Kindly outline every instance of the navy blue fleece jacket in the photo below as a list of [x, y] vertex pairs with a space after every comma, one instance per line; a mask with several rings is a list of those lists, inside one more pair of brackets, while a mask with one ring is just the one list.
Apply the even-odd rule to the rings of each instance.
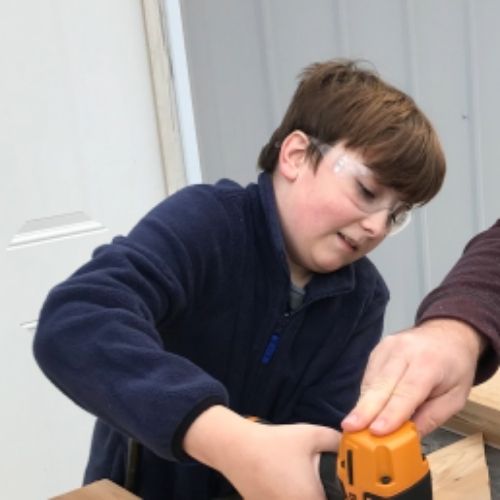
[[290, 279], [270, 174], [260, 174], [259, 183], [243, 188], [231, 181], [185, 188], [161, 203], [133, 228], [129, 235], [97, 249], [90, 261], [50, 292], [41, 313], [34, 345], [36, 359], [47, 376], [71, 399], [98, 417], [85, 482], [106, 477], [123, 484], [128, 436], [143, 444], [139, 473], [139, 494], [146, 499], [204, 499], [220, 493], [223, 482], [207, 466], [187, 461], [182, 449], [183, 434], [200, 412], [214, 404], [224, 404], [241, 414], [257, 415], [275, 423], [307, 422], [339, 428], [340, 421], [356, 401], [367, 356], [380, 337], [388, 292], [381, 276], [366, 257], [333, 273], [314, 276], [307, 286], [303, 305], [291, 313], [288, 307]]

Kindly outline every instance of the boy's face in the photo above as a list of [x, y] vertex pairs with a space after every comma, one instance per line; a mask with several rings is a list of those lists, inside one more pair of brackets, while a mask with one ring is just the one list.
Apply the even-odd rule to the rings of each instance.
[[305, 285], [313, 272], [320, 273], [332, 272], [364, 256], [382, 242], [389, 230], [388, 219], [399, 202], [394, 191], [377, 183], [371, 171], [363, 165], [363, 159], [357, 152], [346, 150], [341, 143], [324, 151], [315, 173], [311, 160], [304, 155], [310, 139], [299, 130], [289, 135], [283, 143], [279, 162], [273, 178], [279, 212], [292, 279], [298, 285]]

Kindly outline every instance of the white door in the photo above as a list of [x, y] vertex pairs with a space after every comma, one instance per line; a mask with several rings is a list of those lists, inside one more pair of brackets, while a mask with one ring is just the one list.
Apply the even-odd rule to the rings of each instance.
[[49, 288], [83, 263], [97, 245], [110, 240], [115, 234], [126, 233], [138, 218], [166, 195], [159, 144], [141, 0], [3, 0], [0, 4], [0, 214], [0, 365], [1, 369], [0, 456], [1, 497], [12, 499], [43, 499], [80, 486], [87, 456], [93, 419], [53, 387], [40, 372], [33, 359], [31, 345], [39, 308]]

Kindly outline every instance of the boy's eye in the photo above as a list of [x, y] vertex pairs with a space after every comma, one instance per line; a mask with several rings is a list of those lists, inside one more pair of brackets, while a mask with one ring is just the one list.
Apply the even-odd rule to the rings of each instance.
[[363, 198], [367, 201], [373, 201], [376, 197], [374, 193], [364, 185], [360, 182], [358, 181], [357, 183], [358, 187], [358, 191]]
[[387, 221], [389, 226], [397, 226], [403, 223], [407, 217], [408, 215], [408, 209], [406, 208], [401, 208], [390, 213], [388, 217], [388, 221]]
[[388, 217], [387, 224], [388, 226], [392, 226], [397, 224], [400, 218], [398, 213], [396, 212], [391, 212]]

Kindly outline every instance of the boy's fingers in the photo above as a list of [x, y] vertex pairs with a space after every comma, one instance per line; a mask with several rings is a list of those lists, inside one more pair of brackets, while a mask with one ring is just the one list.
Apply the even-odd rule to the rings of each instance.
[[315, 447], [318, 452], [328, 451], [335, 452], [337, 451], [340, 439], [340, 433], [336, 430], [328, 427], [305, 424], [312, 428], [312, 432], [314, 433], [314, 439]]

